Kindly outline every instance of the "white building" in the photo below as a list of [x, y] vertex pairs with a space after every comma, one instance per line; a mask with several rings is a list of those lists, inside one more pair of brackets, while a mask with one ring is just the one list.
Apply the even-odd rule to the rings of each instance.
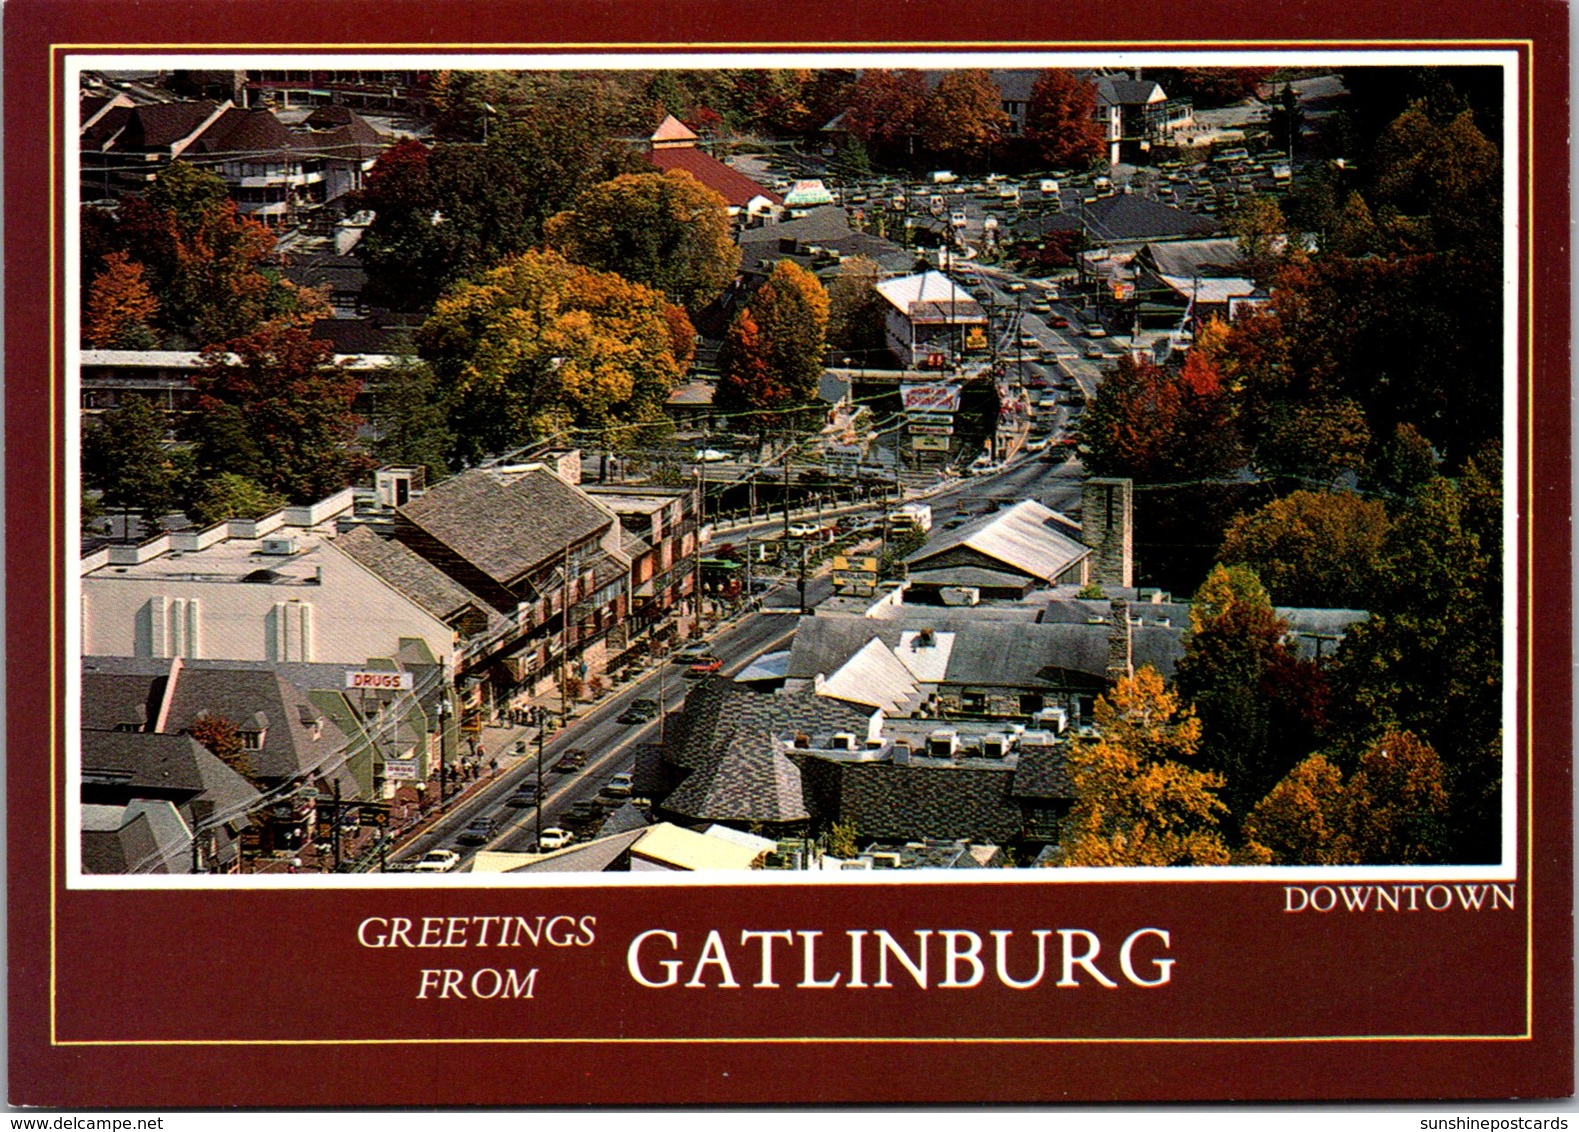
[[940, 272], [930, 271], [884, 281], [874, 288], [886, 303], [884, 327], [885, 345], [905, 368], [929, 365], [936, 367], [957, 359], [964, 351], [968, 335], [973, 331], [984, 338], [988, 320], [985, 312], [966, 291]]

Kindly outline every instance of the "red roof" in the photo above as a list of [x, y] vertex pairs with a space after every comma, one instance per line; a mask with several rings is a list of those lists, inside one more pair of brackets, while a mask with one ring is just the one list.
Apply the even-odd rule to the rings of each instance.
[[652, 142], [696, 141], [699, 136], [673, 116], [669, 114], [663, 121], [651, 137]]
[[703, 184], [722, 195], [731, 207], [745, 207], [754, 197], [764, 197], [776, 205], [783, 206], [783, 198], [697, 148], [678, 147], [652, 150], [648, 156], [651, 163], [662, 170], [681, 169], [692, 174]]

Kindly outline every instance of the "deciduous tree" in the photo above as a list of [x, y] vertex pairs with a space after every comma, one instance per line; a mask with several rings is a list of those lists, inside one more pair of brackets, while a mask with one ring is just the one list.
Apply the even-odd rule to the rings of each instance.
[[160, 305], [145, 280], [142, 265], [130, 259], [124, 251], [115, 251], [105, 257], [103, 269], [95, 277], [91, 287], [84, 327], [84, 338], [88, 346], [104, 349], [153, 349], [157, 344], [157, 336], [150, 325]]
[[1313, 748], [1326, 713], [1326, 687], [1318, 671], [1283, 642], [1288, 624], [1278, 617], [1264, 588], [1253, 572], [1239, 566], [1214, 568], [1193, 600], [1184, 656], [1177, 665], [1176, 684], [1179, 694], [1197, 710], [1202, 726], [1200, 765], [1224, 776], [1222, 798], [1230, 813], [1229, 825], [1235, 829], [1239, 820], [1297, 760]]
[[1009, 125], [1009, 119], [1002, 107], [1002, 97], [988, 70], [965, 69], [945, 72], [922, 105], [919, 122], [922, 140], [928, 149], [943, 158], [974, 165], [984, 161], [1003, 136]]
[[1063, 827], [1060, 864], [1067, 866], [1158, 866], [1227, 864], [1230, 856], [1217, 827], [1225, 808], [1216, 796], [1223, 779], [1189, 766], [1200, 739], [1200, 723], [1153, 669], [1145, 666], [1097, 700], [1095, 712], [1100, 739], [1073, 745], [1067, 758], [1076, 797]]
[[139, 514], [150, 527], [175, 508], [186, 473], [181, 457], [165, 443], [166, 429], [163, 414], [148, 399], [133, 393], [116, 409], [103, 414], [96, 427], [85, 430], [82, 445], [82, 472], [86, 488], [100, 492], [102, 507]]
[[372, 422], [374, 432], [373, 451], [380, 463], [422, 466], [426, 469], [429, 484], [434, 483], [447, 473], [447, 459], [455, 440], [447, 426], [444, 407], [430, 365], [415, 356], [406, 355], [378, 375], [373, 393]]
[[203, 529], [230, 518], [253, 519], [280, 509], [287, 502], [284, 497], [265, 488], [253, 480], [232, 472], [222, 472], [205, 479], [198, 485], [195, 498], [187, 509], [188, 516]]
[[864, 71], [852, 87], [844, 117], [844, 127], [876, 153], [887, 159], [907, 156], [920, 127], [920, 116], [927, 97], [925, 81], [919, 71], [870, 68]]
[[1239, 467], [1242, 459], [1221, 378], [1209, 357], [1193, 355], [1183, 368], [1176, 371], [1125, 355], [1102, 383], [1080, 430], [1087, 465], [1095, 474], [1128, 476], [1144, 483], [1210, 477]]
[[[298, 327], [270, 323], [252, 334], [203, 351], [197, 410], [185, 425], [198, 450], [200, 467], [211, 473], [229, 471], [248, 478], [294, 503], [314, 502], [345, 487], [371, 465], [357, 446], [358, 417], [351, 408], [362, 381], [333, 360], [332, 347]], [[238, 425], [249, 444], [231, 447]]]
[[752, 297], [749, 304], [763, 340], [773, 378], [784, 385], [792, 403], [809, 404], [815, 399], [824, 367], [829, 314], [829, 298], [821, 282], [814, 274], [789, 260], [779, 260], [767, 280]]
[[682, 169], [659, 173], [627, 174], [589, 188], [576, 198], [574, 209], [551, 217], [545, 224], [546, 241], [573, 262], [605, 271], [614, 271], [631, 280], [652, 287], [694, 312], [709, 303], [734, 279], [741, 253], [733, 241], [725, 199]]
[[435, 309], [418, 342], [442, 386], [450, 408], [450, 427], [456, 438], [455, 461], [466, 465], [569, 428], [640, 424], [658, 419], [668, 393], [684, 372], [674, 353], [676, 329], [671, 306], [658, 292], [615, 275], [572, 264], [556, 252], [528, 252], [457, 286]]
[[1103, 154], [1104, 132], [1095, 118], [1095, 90], [1092, 84], [1081, 81], [1066, 69], [1046, 69], [1041, 72], [1032, 88], [1026, 112], [1025, 132], [1037, 158], [1043, 163], [1058, 168], [1083, 169]]
[[1218, 559], [1228, 565], [1242, 565], [1254, 571], [1277, 602], [1286, 606], [1365, 608], [1372, 596], [1388, 524], [1385, 506], [1350, 492], [1295, 491], [1235, 520], [1227, 532]]
[[202, 713], [186, 728], [188, 734], [233, 770], [245, 777], [252, 775], [251, 759], [245, 751], [237, 724], [225, 716]]
[[715, 396], [715, 406], [721, 410], [751, 415], [739, 417], [736, 423], [740, 429], [763, 433], [778, 423], [776, 414], [770, 411], [782, 408], [790, 402], [790, 389], [775, 375], [766, 347], [751, 309], [747, 306], [731, 322], [719, 351], [718, 362], [720, 376]]

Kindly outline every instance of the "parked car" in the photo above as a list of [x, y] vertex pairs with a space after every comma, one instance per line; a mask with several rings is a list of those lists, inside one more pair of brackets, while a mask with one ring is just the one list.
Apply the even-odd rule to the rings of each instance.
[[583, 800], [575, 803], [564, 813], [564, 819], [570, 827], [579, 827], [600, 821], [604, 813], [604, 808], [594, 801], [590, 800]]
[[460, 855], [452, 850], [444, 849], [435, 849], [428, 852], [414, 867], [415, 872], [445, 872], [452, 871], [460, 863]]
[[573, 834], [563, 828], [551, 827], [544, 830], [537, 847], [540, 852], [556, 850], [570, 844], [574, 839]]
[[697, 677], [717, 673], [723, 666], [723, 661], [715, 656], [708, 655], [699, 658], [688, 670], [688, 675]]
[[614, 797], [627, 797], [632, 793], [633, 781], [633, 776], [631, 772], [621, 772], [614, 775], [603, 788], [602, 793]]
[[554, 771], [564, 773], [573, 771], [585, 766], [587, 759], [587, 751], [577, 748], [571, 748], [552, 766]]
[[457, 841], [463, 844], [483, 844], [493, 837], [497, 825], [496, 820], [490, 817], [481, 817], [472, 821], [461, 834], [457, 837]]
[[794, 538], [811, 538], [819, 536], [823, 533], [823, 528], [816, 524], [801, 523], [789, 526], [789, 537]]

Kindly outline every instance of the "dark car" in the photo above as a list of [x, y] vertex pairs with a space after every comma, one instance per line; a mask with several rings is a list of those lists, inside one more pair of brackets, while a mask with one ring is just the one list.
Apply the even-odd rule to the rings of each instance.
[[572, 748], [563, 755], [554, 765], [552, 769], [557, 772], [570, 772], [584, 767], [587, 760], [587, 754], [585, 750], [577, 748]]
[[535, 805], [538, 800], [538, 789], [535, 783], [525, 783], [517, 788], [516, 792], [507, 799], [506, 804], [512, 807], [529, 807]]
[[492, 818], [484, 817], [476, 819], [457, 837], [457, 841], [463, 844], [482, 844], [488, 841], [494, 834], [497, 822]]
[[566, 824], [573, 827], [586, 825], [601, 820], [604, 815], [604, 808], [595, 801], [585, 800], [574, 803], [560, 819]]
[[656, 717], [658, 713], [658, 705], [652, 699], [638, 699], [631, 702], [623, 713], [618, 717], [617, 722], [628, 725], [644, 723]]

